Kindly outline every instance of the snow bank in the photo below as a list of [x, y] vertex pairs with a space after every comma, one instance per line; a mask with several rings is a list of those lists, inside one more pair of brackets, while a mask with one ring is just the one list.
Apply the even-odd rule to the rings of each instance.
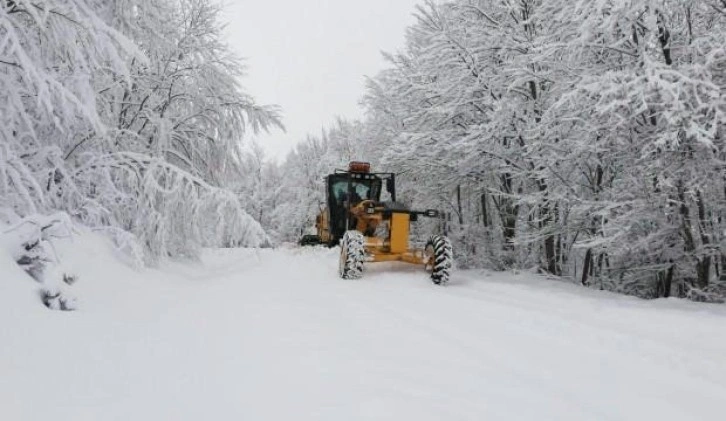
[[6, 250], [0, 247], [0, 307], [4, 310], [0, 310], [5, 313], [9, 312], [12, 313], [24, 311], [31, 311], [30, 308], [34, 308], [38, 311], [47, 311], [40, 304], [39, 296], [37, 292], [38, 288], [34, 283], [35, 281], [25, 272], [21, 269]]

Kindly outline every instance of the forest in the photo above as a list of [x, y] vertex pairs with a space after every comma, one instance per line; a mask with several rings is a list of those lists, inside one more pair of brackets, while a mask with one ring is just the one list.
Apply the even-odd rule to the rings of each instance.
[[386, 53], [387, 68], [367, 78], [367, 89], [360, 94], [366, 117], [355, 120], [341, 117], [320, 134], [309, 134], [281, 163], [270, 159], [248, 134], [283, 127], [282, 109], [259, 103], [244, 90], [244, 65], [225, 42], [220, 16], [223, 3], [211, 0], [4, 0], [0, 1], [0, 237], [14, 238], [18, 262], [30, 266], [43, 259], [54, 236], [82, 227], [105, 234], [133, 263], [151, 265], [166, 257], [195, 258], [203, 247], [268, 247], [295, 241], [312, 225], [324, 196], [323, 176], [353, 160], [369, 161], [376, 170], [398, 173], [400, 199], [413, 207], [442, 209], [444, 218], [419, 228], [421, 234], [442, 229], [452, 238], [457, 267], [499, 270], [532, 269], [590, 287], [646, 298], [678, 297], [711, 302], [726, 299], [726, 0], [479, 0], [421, 1], [400, 51]]

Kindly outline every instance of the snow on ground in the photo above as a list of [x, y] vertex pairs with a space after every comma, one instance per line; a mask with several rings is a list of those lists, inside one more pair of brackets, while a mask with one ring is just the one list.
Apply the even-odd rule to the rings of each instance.
[[166, 263], [161, 269], [136, 271], [115, 261], [104, 241], [88, 235], [62, 247], [65, 260], [77, 269], [81, 279], [72, 287], [79, 300], [79, 311], [66, 313], [48, 311], [38, 303], [36, 284], [0, 254], [0, 420], [630, 420], [726, 420], [726, 307], [667, 300], [649, 302], [585, 289], [529, 274], [458, 272], [446, 288], [430, 284], [418, 268], [394, 264], [368, 266], [363, 280], [349, 281], [337, 279], [335, 249], [219, 250], [207, 252], [201, 263]]

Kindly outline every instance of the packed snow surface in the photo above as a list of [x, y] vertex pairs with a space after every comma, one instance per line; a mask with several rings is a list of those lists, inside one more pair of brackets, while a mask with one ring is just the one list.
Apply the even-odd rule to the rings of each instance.
[[346, 281], [337, 278], [337, 250], [317, 249], [241, 250], [208, 250], [201, 263], [168, 263], [155, 270], [134, 270], [112, 259], [102, 241], [80, 241], [64, 253], [81, 277], [74, 287], [80, 310], [66, 313], [51, 311], [39, 305], [34, 282], [3, 256], [0, 265], [0, 420], [323, 420], [726, 420], [726, 307], [673, 300], [644, 301], [586, 289], [525, 273], [456, 272], [447, 287], [433, 286], [419, 268], [399, 264], [369, 265], [362, 280]]

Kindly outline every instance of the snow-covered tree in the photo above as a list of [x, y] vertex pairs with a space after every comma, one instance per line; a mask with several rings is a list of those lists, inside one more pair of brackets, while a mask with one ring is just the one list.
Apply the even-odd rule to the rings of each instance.
[[228, 187], [241, 170], [241, 141], [247, 130], [264, 130], [281, 125], [276, 108], [258, 105], [238, 84], [244, 66], [222, 40], [219, 3], [209, 0], [128, 0], [112, 2], [89, 0], [20, 0], [0, 3], [0, 193], [3, 217], [9, 222], [36, 213], [47, 214], [61, 209], [77, 221], [110, 234], [118, 244], [143, 253], [148, 262], [165, 255], [194, 255], [202, 245], [260, 244], [266, 237], [258, 223], [244, 211], [240, 198]]
[[548, 273], [573, 276], [583, 283], [649, 297], [678, 293], [703, 300], [717, 286], [724, 268], [722, 213], [724, 202], [723, 145], [725, 4], [715, 1], [653, 1], [606, 2], [458, 0], [438, 3], [429, 2], [418, 8], [418, 22], [409, 29], [405, 50], [387, 56], [392, 66], [370, 80], [365, 101], [368, 111], [364, 124], [382, 148], [385, 164], [412, 177], [417, 199], [450, 212], [449, 228], [458, 244], [459, 260], [498, 267], [535, 264]]

